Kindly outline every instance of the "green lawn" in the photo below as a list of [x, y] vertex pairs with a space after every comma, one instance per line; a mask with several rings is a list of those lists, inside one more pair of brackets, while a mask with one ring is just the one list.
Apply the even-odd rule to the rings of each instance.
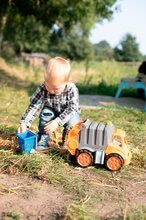
[[[123, 77], [128, 77], [135, 78], [137, 74], [137, 70], [139, 65], [141, 64], [137, 63], [118, 63], [114, 61], [108, 62], [109, 61], [105, 61], [101, 62], [91, 62], [87, 73], [85, 70], [84, 63], [73, 63], [72, 65], [73, 69], [73, 73], [77, 76], [77, 84], [79, 88], [80, 92], [80, 94], [89, 94], [108, 95], [115, 96], [120, 80]], [[126, 96], [130, 96], [137, 97], [137, 93], [136, 91], [132, 89], [133, 90], [128, 90], [122, 91], [121, 95]]]
[[[12, 64], [7, 65], [0, 59], [1, 64], [0, 75], [0, 83], [1, 89], [0, 98], [1, 102], [0, 109], [0, 132], [2, 141], [0, 147], [0, 172], [5, 173], [14, 173], [23, 172], [27, 173], [33, 177], [41, 179], [45, 179], [49, 183], [54, 185], [62, 185], [67, 193], [71, 193], [73, 197], [73, 201], [69, 206], [66, 213], [67, 219], [71, 219], [71, 215], [76, 219], [97, 219], [98, 213], [95, 214], [93, 209], [94, 207], [93, 202], [100, 203], [105, 200], [110, 201], [113, 197], [116, 201], [119, 195], [121, 199], [121, 205], [124, 200], [125, 192], [120, 190], [120, 186], [116, 182], [118, 177], [122, 182], [133, 181], [144, 177], [144, 165], [146, 161], [145, 151], [146, 143], [146, 112], [124, 108], [107, 107], [96, 110], [82, 110], [82, 117], [85, 119], [89, 118], [90, 120], [106, 122], [111, 121], [119, 128], [126, 130], [128, 141], [131, 147], [132, 155], [132, 162], [128, 167], [124, 167], [121, 171], [114, 174], [106, 170], [102, 167], [97, 168], [83, 169], [79, 170], [69, 163], [68, 155], [64, 155], [57, 149], [51, 149], [47, 155], [40, 154], [28, 156], [24, 155], [18, 155], [11, 149], [15, 149], [15, 133], [19, 125], [20, 118], [26, 107], [30, 96], [43, 76], [42, 68], [40, 70], [32, 69], [23, 64]], [[77, 77], [76, 81], [81, 85], [80, 89], [85, 87], [83, 85], [94, 85], [99, 83], [102, 92], [102, 81], [108, 86], [104, 89], [107, 96], [110, 87], [114, 88], [110, 94], [112, 95], [117, 88], [120, 79], [124, 72], [128, 76], [134, 76], [138, 65], [136, 64], [128, 64], [108, 63], [99, 63], [95, 66], [93, 65], [85, 80], [85, 74], [81, 76]], [[140, 219], [139, 217], [145, 215], [146, 208], [141, 207], [140, 209], [135, 208], [134, 211], [127, 213], [127, 219]], [[73, 72], [78, 75], [76, 72], [78, 69], [82, 72], [84, 71], [83, 64], [79, 64], [73, 63]], [[119, 189], [116, 191], [111, 191], [111, 187], [105, 187], [103, 185], [115, 186]], [[31, 128], [35, 130], [37, 127], [37, 119]], [[89, 188], [89, 183], [92, 189], [91, 191]], [[118, 219], [123, 219], [123, 215]], [[99, 187], [102, 183], [103, 187]], [[134, 217], [130, 217], [132, 214]], [[93, 179], [93, 184], [91, 179]], [[90, 198], [88, 202], [88, 197]]]

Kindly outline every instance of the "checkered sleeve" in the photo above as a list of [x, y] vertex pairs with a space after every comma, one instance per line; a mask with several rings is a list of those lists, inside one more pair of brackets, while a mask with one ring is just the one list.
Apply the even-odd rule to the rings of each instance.
[[68, 99], [69, 101], [67, 103], [67, 108], [55, 119], [58, 123], [61, 127], [62, 126], [69, 121], [74, 114], [75, 113], [77, 112], [78, 113], [80, 112], [79, 101], [79, 95], [77, 87], [73, 84], [73, 85], [70, 89], [69, 87], [68, 95]]
[[41, 84], [36, 90], [30, 99], [30, 101], [29, 105], [21, 119], [21, 123], [25, 123], [27, 127], [30, 127], [32, 123], [38, 114], [43, 102], [44, 94], [44, 84]]

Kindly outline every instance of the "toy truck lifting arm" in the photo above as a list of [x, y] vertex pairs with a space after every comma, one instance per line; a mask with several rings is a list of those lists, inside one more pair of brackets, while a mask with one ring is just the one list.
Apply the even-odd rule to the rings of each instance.
[[85, 120], [87, 121], [81, 121], [72, 128], [69, 132], [66, 137], [66, 147], [70, 154], [75, 158], [78, 165], [82, 167], [87, 167], [92, 165], [93, 164], [101, 164], [105, 165], [108, 170], [114, 171], [118, 170], [124, 165], [128, 165], [130, 162], [131, 158], [131, 154], [130, 149], [126, 142], [126, 135], [125, 131], [119, 129], [115, 129], [115, 126], [112, 124], [107, 124], [95, 122], [91, 122], [90, 120]]

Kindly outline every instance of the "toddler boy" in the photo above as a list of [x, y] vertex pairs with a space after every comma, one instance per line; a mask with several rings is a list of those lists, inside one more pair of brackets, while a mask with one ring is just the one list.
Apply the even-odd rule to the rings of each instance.
[[49, 60], [45, 66], [44, 81], [37, 89], [30, 99], [30, 103], [23, 116], [22, 117], [20, 126], [18, 130], [19, 132], [23, 132], [27, 130], [31, 125], [33, 121], [41, 110], [39, 117], [39, 126], [38, 141], [37, 150], [43, 150], [47, 149], [51, 133], [55, 131], [59, 126], [64, 126], [63, 137], [63, 141], [64, 143], [66, 131], [80, 121], [80, 116], [79, 97], [78, 90], [74, 83], [69, 82], [70, 74], [70, 63], [66, 60], [60, 57], [56, 57]]

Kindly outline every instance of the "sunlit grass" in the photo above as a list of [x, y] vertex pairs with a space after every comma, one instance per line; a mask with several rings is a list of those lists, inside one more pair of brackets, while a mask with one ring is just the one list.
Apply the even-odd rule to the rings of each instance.
[[[1, 121], [0, 125], [2, 130], [14, 130], [18, 128], [21, 116], [27, 106], [30, 97], [36, 86], [32, 87], [32, 82], [34, 86], [36, 82], [35, 79], [35, 69], [32, 69], [23, 64], [21, 65], [16, 65], [12, 66], [13, 72], [13, 76], [10, 70], [10, 66], [6, 64], [3, 60], [0, 60], [2, 65], [1, 66], [1, 76], [3, 81], [1, 84], [1, 90], [3, 91], [0, 95], [1, 102], [0, 109], [0, 117]], [[88, 119], [95, 121], [100, 121], [104, 122], [111, 121], [115, 124], [116, 127], [125, 130], [127, 134], [127, 138], [131, 146], [134, 155], [133, 156], [134, 162], [139, 157], [141, 162], [137, 164], [143, 164], [143, 153], [145, 148], [146, 132], [146, 113], [142, 111], [125, 108], [105, 107], [107, 108], [103, 108], [96, 110], [83, 110], [81, 114], [84, 119], [90, 118]], [[100, 64], [98, 62], [95, 66], [95, 62], [92, 66], [97, 68], [99, 73], [101, 68], [105, 69], [109, 66], [111, 72], [112, 66], [118, 69], [118, 64], [114, 62], [110, 65], [110, 67], [108, 62], [104, 62]], [[130, 69], [131, 67], [131, 72], [133, 72], [137, 65], [123, 65], [119, 64], [119, 69], [117, 75], [121, 72], [121, 69]], [[20, 79], [17, 75], [20, 70], [20, 74], [23, 73], [23, 79]], [[33, 128], [37, 129], [37, 121], [33, 124]], [[38, 69], [38, 73], [42, 75], [43, 69]], [[73, 63], [74, 70], [78, 67]], [[79, 64], [80, 68], [83, 67], [83, 63]], [[27, 80], [28, 76], [30, 76], [30, 81]], [[109, 73], [106, 75], [109, 77]], [[11, 78], [11, 83], [9, 82]]]
[[[117, 179], [124, 180], [134, 180], [143, 177], [144, 173], [144, 165], [146, 161], [145, 151], [146, 139], [146, 113], [139, 110], [133, 110], [126, 108], [107, 107], [96, 110], [82, 110], [81, 115], [83, 119], [89, 119], [94, 121], [98, 121], [106, 122], [111, 121], [118, 128], [124, 129], [127, 134], [127, 138], [132, 150], [132, 159], [131, 164], [120, 171], [113, 174], [108, 171], [103, 167], [99, 167], [86, 169], [81, 169], [73, 166], [69, 161], [68, 154], [64, 155], [57, 150], [50, 150], [48, 154], [24, 155], [19, 155], [14, 151], [16, 144], [15, 134], [19, 125], [20, 119], [29, 101], [29, 99], [36, 87], [43, 78], [43, 68], [39, 69], [33, 69], [22, 63], [21, 65], [15, 64], [9, 65], [1, 61], [0, 80], [1, 91], [0, 96], [1, 103], [0, 108], [0, 132], [1, 136], [0, 143], [0, 172], [9, 174], [26, 173], [32, 177], [47, 181], [50, 184], [63, 186], [64, 190], [72, 195], [73, 199], [73, 203], [68, 207], [66, 219], [70, 219], [70, 216], [81, 216], [81, 219], [94, 219], [94, 215], [98, 220], [98, 213], [93, 213], [93, 204], [114, 199], [118, 202], [118, 195], [124, 202], [124, 193], [117, 183]], [[120, 79], [124, 73], [131, 76], [135, 76], [135, 75], [138, 64], [131, 65], [119, 64], [114, 62], [112, 63], [101, 63], [93, 64], [91, 69], [89, 69], [89, 75], [86, 75], [83, 63], [77, 64], [73, 63], [73, 73], [76, 77], [81, 70], [81, 76], [77, 77], [75, 81], [88, 86], [92, 83], [98, 83], [102, 80], [114, 89], [114, 85], [118, 84]], [[37, 119], [31, 128], [35, 131], [37, 128]], [[109, 87], [105, 87], [105, 91], [108, 94]], [[91, 73], [92, 78], [88, 81]], [[131, 214], [127, 215], [129, 219]], [[89, 209], [91, 212], [86, 213]], [[142, 214], [144, 212], [142, 208]]]

